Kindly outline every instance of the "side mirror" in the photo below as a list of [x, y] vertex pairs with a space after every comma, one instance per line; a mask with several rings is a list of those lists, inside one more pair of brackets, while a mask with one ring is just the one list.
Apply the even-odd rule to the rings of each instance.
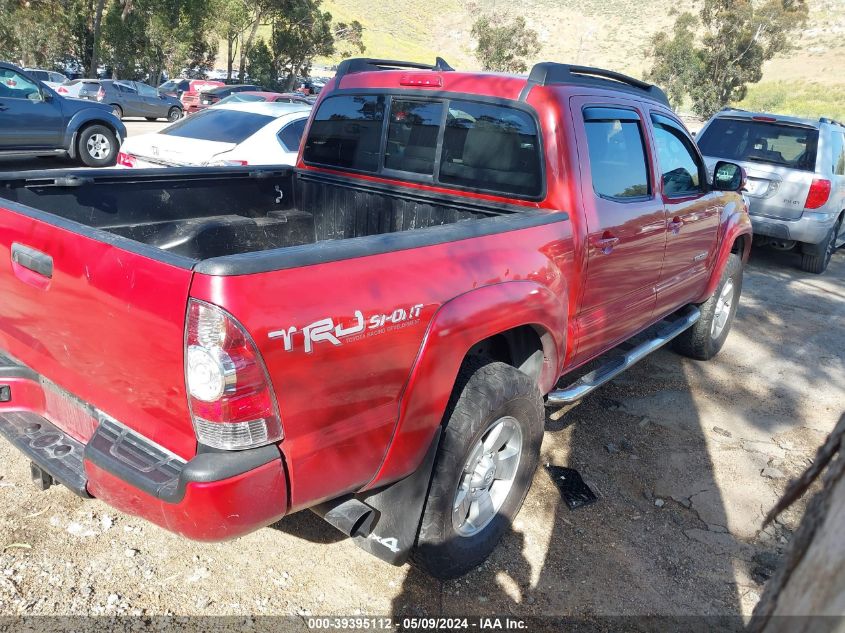
[[49, 102], [53, 101], [53, 93], [49, 90], [45, 89], [41, 91], [42, 98], [44, 102]]
[[737, 164], [725, 161], [718, 161], [715, 166], [713, 178], [713, 189], [720, 191], [734, 191], [738, 192], [745, 189], [747, 181], [747, 177], [744, 169]]

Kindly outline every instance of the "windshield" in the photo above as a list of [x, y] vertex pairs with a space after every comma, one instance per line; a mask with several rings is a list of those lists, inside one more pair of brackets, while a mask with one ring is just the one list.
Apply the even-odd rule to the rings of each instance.
[[264, 101], [264, 98], [260, 96], [252, 94], [238, 93], [233, 93], [233, 94], [221, 100], [218, 105], [225, 104], [243, 102], [257, 102]]
[[209, 109], [181, 120], [173, 125], [160, 132], [162, 134], [202, 140], [237, 144], [242, 142], [263, 127], [275, 120], [273, 116], [223, 109]]
[[746, 161], [780, 165], [799, 170], [814, 171], [818, 140], [818, 130], [807, 127], [745, 119], [719, 118], [713, 121], [697, 139], [698, 145], [704, 155], [738, 161]]

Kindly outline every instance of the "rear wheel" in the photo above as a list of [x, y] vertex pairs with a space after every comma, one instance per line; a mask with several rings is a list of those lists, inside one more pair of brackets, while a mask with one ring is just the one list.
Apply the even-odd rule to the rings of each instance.
[[538, 463], [544, 420], [543, 402], [536, 385], [529, 376], [504, 363], [475, 361], [468, 363], [462, 368], [449, 409], [418, 537], [412, 560], [417, 565], [437, 578], [453, 578], [464, 574], [480, 564], [489, 556], [518, 512], [528, 491]]
[[80, 133], [77, 150], [77, 155], [84, 165], [91, 167], [101, 167], [110, 166], [115, 163], [119, 147], [114, 133], [108, 128], [102, 125], [93, 125], [86, 128]]
[[842, 220], [841, 218], [831, 229], [825, 240], [820, 245], [804, 245], [802, 252], [802, 257], [801, 268], [806, 272], [817, 274], [821, 274], [825, 272], [836, 249], [836, 240]]
[[122, 108], [118, 105], [113, 103], [112, 107], [112, 111], [114, 115], [114, 116], [120, 120], [123, 118], [123, 112]]
[[182, 118], [182, 110], [177, 107], [172, 107], [168, 113], [167, 120], [170, 122], [175, 122]]
[[738, 254], [732, 253], [729, 257], [716, 290], [708, 300], [699, 306], [701, 317], [697, 322], [674, 340], [674, 348], [684, 356], [700, 360], [709, 360], [720, 351], [729, 333], [738, 305], [741, 293], [743, 271], [742, 260]]

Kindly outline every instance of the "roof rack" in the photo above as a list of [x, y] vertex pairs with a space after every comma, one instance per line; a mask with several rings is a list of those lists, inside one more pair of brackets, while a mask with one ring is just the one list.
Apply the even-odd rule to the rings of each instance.
[[520, 95], [520, 100], [525, 100], [532, 87], [564, 84], [585, 85], [603, 88], [610, 88], [635, 93], [644, 94], [657, 101], [668, 106], [669, 102], [664, 92], [659, 87], [623, 74], [599, 68], [550, 62], [542, 62], [534, 65], [529, 75], [527, 82]]
[[820, 117], [819, 120], [820, 123], [826, 123], [839, 126], [841, 127], [845, 127], [845, 124], [837, 120], [826, 117]]
[[437, 57], [434, 65], [425, 64], [413, 62], [383, 59], [367, 58], [353, 58], [343, 61], [338, 65], [335, 77], [338, 83], [344, 75], [356, 73], [387, 70], [406, 69], [440, 71], [451, 71], [455, 70], [442, 57]]

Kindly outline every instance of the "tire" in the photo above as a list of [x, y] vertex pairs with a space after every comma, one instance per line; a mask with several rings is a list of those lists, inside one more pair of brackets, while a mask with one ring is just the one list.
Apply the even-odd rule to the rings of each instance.
[[118, 120], [122, 120], [124, 113], [122, 109], [119, 105], [115, 104], [112, 104], [112, 111]]
[[843, 219], [840, 219], [831, 229], [825, 240], [820, 245], [807, 245], [806, 250], [802, 250], [802, 256], [801, 267], [803, 271], [815, 274], [821, 274], [825, 272], [831, 260], [833, 254], [836, 249], [835, 245], [840, 225]]
[[[710, 360], [721, 350], [732, 326], [740, 298], [743, 274], [743, 267], [740, 255], [732, 253], [729, 257], [715, 292], [708, 300], [699, 306], [701, 317], [693, 326], [674, 339], [674, 348], [682, 355], [699, 360]], [[730, 303], [725, 305], [726, 299]]]
[[77, 155], [83, 164], [90, 167], [103, 167], [110, 166], [115, 164], [119, 147], [115, 134], [107, 126], [94, 124], [86, 128], [80, 133], [77, 148]]
[[[543, 401], [536, 385], [530, 377], [509, 365], [477, 359], [466, 363], [460, 372], [445, 418], [445, 426], [436, 458], [430, 487], [412, 560], [419, 567], [434, 577], [445, 579], [461, 576], [480, 564], [490, 555], [522, 506], [538, 464], [545, 417]], [[481, 453], [484, 439], [500, 461], [491, 472], [489, 453]], [[459, 498], [470, 500], [460, 506], [467, 514], [454, 512]], [[470, 502], [486, 495], [491, 505]], [[505, 442], [497, 451], [494, 435]], [[475, 464], [474, 476], [465, 471], [469, 464]], [[480, 484], [481, 491], [469, 492], [473, 483]], [[510, 464], [510, 475], [502, 469], [502, 464]], [[490, 509], [486, 512], [481, 511], [482, 505]], [[478, 524], [473, 525], [473, 514]]]
[[168, 112], [167, 119], [170, 123], [175, 122], [182, 118], [183, 114], [181, 109], [177, 107], [172, 107]]

